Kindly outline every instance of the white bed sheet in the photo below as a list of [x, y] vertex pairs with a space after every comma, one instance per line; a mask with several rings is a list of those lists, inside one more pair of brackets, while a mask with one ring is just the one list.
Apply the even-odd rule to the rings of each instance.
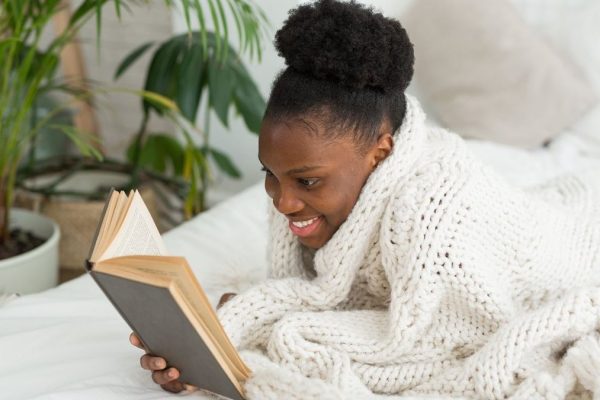
[[[140, 351], [127, 343], [130, 330], [89, 277], [83, 276], [46, 292], [17, 298], [0, 307], [0, 399], [12, 400], [27, 399], [172, 399], [173, 395], [162, 391], [139, 366]], [[186, 256], [213, 303], [226, 291], [239, 291], [264, 277], [266, 265], [267, 201], [262, 185], [258, 184], [165, 235], [167, 246], [171, 254]], [[485, 142], [469, 142], [469, 146], [479, 157], [492, 165], [510, 180], [519, 185], [535, 184], [565, 172], [586, 168], [596, 168], [600, 181], [600, 158], [589, 157], [589, 143], [573, 135], [565, 134], [547, 148], [534, 151], [527, 151]], [[206, 398], [198, 392], [188, 396], [194, 398]]]
[[[0, 399], [12, 400], [27, 399], [151, 399], [174, 398], [152, 382], [148, 373], [140, 368], [138, 360], [142, 353], [127, 342], [130, 330], [90, 277], [86, 275], [42, 293], [20, 297], [0, 307]], [[170, 253], [186, 256], [214, 305], [223, 291], [239, 291], [261, 277], [266, 268], [266, 198], [261, 187], [257, 185], [166, 234], [164, 238]], [[193, 398], [203, 397], [196, 393]]]

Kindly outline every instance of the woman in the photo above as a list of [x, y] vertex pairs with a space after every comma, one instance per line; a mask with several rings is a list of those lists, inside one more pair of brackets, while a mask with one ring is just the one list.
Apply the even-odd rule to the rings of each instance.
[[[419, 102], [404, 93], [413, 73], [413, 48], [401, 24], [355, 3], [322, 0], [296, 8], [276, 36], [276, 45], [288, 66], [275, 80], [260, 133], [259, 158], [265, 169], [265, 189], [272, 199], [270, 279], [225, 303], [218, 314], [233, 343], [243, 351], [255, 374], [246, 385], [248, 398], [356, 398], [374, 393], [451, 395], [484, 398], [564, 396], [575, 388], [593, 390], [594, 380], [581, 371], [581, 365], [600, 365], [600, 348], [595, 331], [600, 325], [600, 233], [598, 195], [584, 177], [570, 177], [525, 191], [513, 187], [474, 159], [458, 136], [443, 130], [426, 127]], [[172, 392], [184, 389], [176, 371], [163, 358], [144, 355], [141, 366], [153, 371], [153, 380]], [[132, 343], [139, 346], [139, 339], [132, 335]]]

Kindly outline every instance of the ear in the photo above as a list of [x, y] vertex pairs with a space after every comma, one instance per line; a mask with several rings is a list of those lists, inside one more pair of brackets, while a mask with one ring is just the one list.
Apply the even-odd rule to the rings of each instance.
[[393, 137], [390, 132], [385, 132], [380, 134], [376, 142], [370, 150], [368, 159], [370, 164], [371, 170], [373, 170], [378, 166], [380, 162], [387, 158], [390, 154], [393, 148], [394, 140], [393, 142]]

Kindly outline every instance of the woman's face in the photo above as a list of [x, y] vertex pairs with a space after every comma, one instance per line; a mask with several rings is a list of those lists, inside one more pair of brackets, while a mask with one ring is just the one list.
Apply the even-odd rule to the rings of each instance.
[[265, 119], [261, 128], [259, 140], [259, 159], [265, 170], [265, 187], [277, 210], [289, 219], [289, 228], [299, 239], [304, 246], [315, 249], [322, 247], [334, 234], [351, 212], [368, 177], [380, 161], [388, 156], [393, 144], [391, 133], [382, 133], [372, 146], [359, 147], [352, 135], [333, 135], [336, 139], [326, 137], [323, 125], [311, 120], [298, 118], [274, 122]]

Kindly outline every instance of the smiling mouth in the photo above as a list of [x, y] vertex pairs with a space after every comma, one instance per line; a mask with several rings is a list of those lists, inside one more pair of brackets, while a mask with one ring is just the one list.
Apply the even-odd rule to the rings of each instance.
[[317, 230], [321, 223], [323, 217], [319, 216], [307, 220], [301, 221], [289, 221], [289, 226], [293, 234], [302, 237], [310, 236]]

